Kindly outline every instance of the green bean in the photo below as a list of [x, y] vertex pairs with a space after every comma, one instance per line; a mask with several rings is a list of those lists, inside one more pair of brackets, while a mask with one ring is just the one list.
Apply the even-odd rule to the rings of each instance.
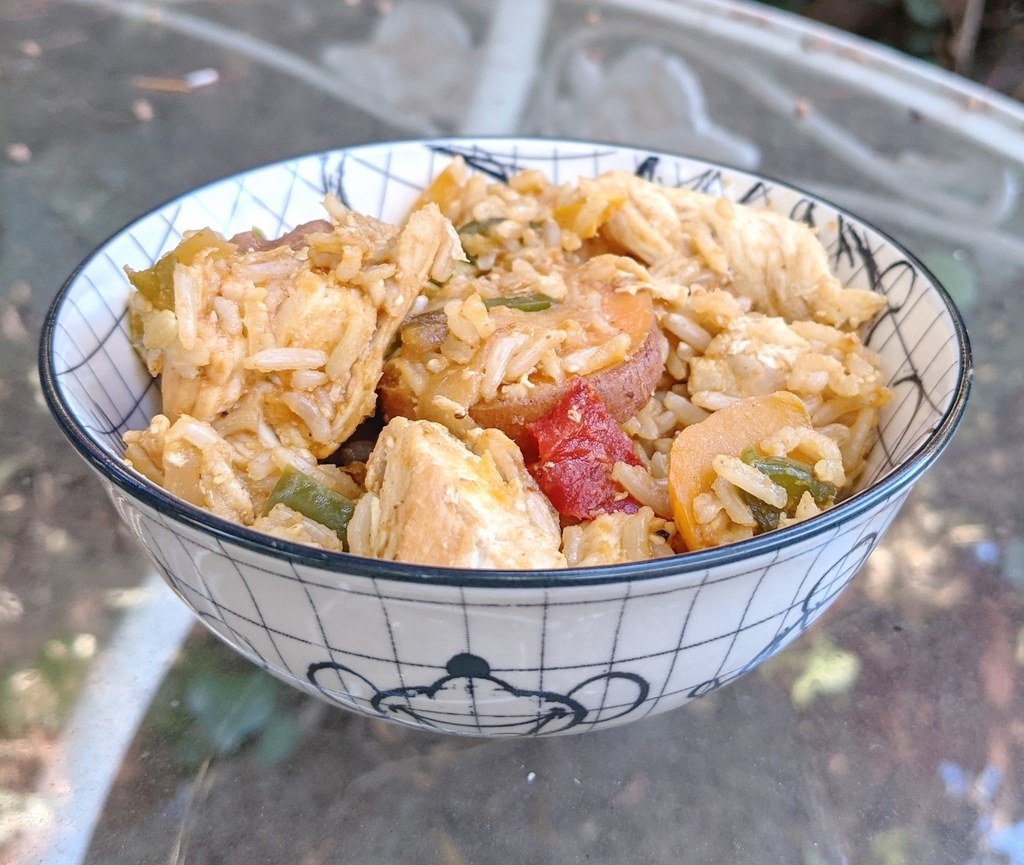
[[748, 507], [757, 524], [760, 531], [768, 531], [778, 528], [781, 517], [781, 510], [740, 489], [741, 498]]
[[506, 217], [495, 217], [479, 220], [473, 220], [464, 224], [456, 230], [459, 236], [480, 234], [487, 235], [492, 228], [506, 221]]
[[542, 293], [532, 293], [527, 295], [491, 298], [484, 301], [485, 307], [489, 309], [500, 306], [504, 306], [526, 312], [532, 312], [545, 310], [551, 307], [554, 302], [552, 298]]
[[753, 467], [785, 489], [787, 494], [787, 509], [795, 509], [805, 491], [810, 493], [818, 507], [831, 503], [837, 492], [836, 486], [829, 482], [821, 481], [814, 476], [813, 467], [793, 459], [782, 457], [770, 457], [762, 455], [752, 446], [742, 452], [741, 459], [747, 464]]
[[347, 498], [330, 489], [308, 475], [290, 466], [285, 468], [268, 498], [264, 508], [264, 514], [268, 513], [276, 504], [280, 503], [310, 519], [335, 531], [347, 549], [347, 527], [354, 509], [354, 503]]

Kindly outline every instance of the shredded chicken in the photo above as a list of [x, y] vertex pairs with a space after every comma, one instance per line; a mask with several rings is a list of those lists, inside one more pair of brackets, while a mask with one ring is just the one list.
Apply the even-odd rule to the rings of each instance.
[[142, 292], [133, 294], [131, 312], [150, 371], [162, 376], [163, 412], [172, 422], [184, 414], [224, 429], [259, 431], [286, 446], [310, 450], [318, 459], [331, 455], [374, 410], [384, 357], [400, 325], [428, 279], [450, 270], [452, 258], [461, 254], [457, 239], [435, 206], [416, 211], [401, 230], [328, 202], [334, 218], [331, 230], [286, 236], [289, 240], [228, 255], [220, 244], [201, 250], [190, 263], [178, 263], [173, 270], [174, 310], [158, 310]]
[[156, 415], [146, 430], [128, 432], [125, 437], [127, 447], [126, 456], [138, 470], [173, 494], [218, 516], [246, 525], [251, 524], [256, 516], [256, 497], [247, 477], [245, 460], [240, 453], [209, 424], [183, 414], [172, 424], [165, 415]]
[[855, 335], [839, 331], [829, 326], [802, 322], [788, 324], [781, 318], [751, 313], [736, 318], [708, 344], [702, 356], [693, 359], [690, 364], [689, 387], [694, 401], [701, 404], [701, 394], [712, 393], [738, 398], [788, 390], [797, 394], [814, 394], [818, 400], [858, 395], [864, 404], [882, 405], [889, 398], [875, 356], [863, 347]]
[[563, 531], [563, 548], [570, 565], [576, 567], [616, 564], [645, 560], [673, 555], [674, 551], [669, 541], [670, 536], [675, 532], [671, 522], [657, 517], [651, 508], [644, 507], [634, 514], [619, 512], [605, 513], [586, 523], [566, 527]]
[[351, 552], [378, 558], [441, 566], [499, 569], [564, 568], [567, 562], [560, 550], [561, 535], [558, 516], [525, 468], [519, 448], [501, 432], [492, 429], [471, 431], [465, 444], [439, 423], [395, 418], [385, 427], [367, 465], [366, 494], [358, 502], [348, 531]]
[[[663, 273], [673, 271], [723, 287], [752, 302], [753, 310], [792, 321], [811, 320], [851, 330], [872, 319], [884, 307], [884, 298], [872, 291], [844, 288], [831, 272], [826, 251], [810, 226], [767, 209], [734, 203], [723, 198], [684, 188], [662, 187], [628, 173], [612, 172], [597, 180], [600, 189], [621, 194], [626, 200], [603, 228], [608, 236], [651, 267]], [[702, 275], [693, 272], [694, 257], [704, 260], [706, 272]]]

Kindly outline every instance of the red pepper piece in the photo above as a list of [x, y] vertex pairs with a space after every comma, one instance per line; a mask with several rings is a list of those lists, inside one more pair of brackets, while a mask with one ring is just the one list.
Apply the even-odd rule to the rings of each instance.
[[635, 514], [641, 505], [610, 477], [615, 462], [640, 465], [630, 441], [607, 411], [599, 396], [583, 378], [575, 377], [561, 400], [544, 417], [526, 426], [536, 444], [537, 458], [527, 468], [561, 515], [581, 519], [591, 519], [604, 512], [621, 511]]

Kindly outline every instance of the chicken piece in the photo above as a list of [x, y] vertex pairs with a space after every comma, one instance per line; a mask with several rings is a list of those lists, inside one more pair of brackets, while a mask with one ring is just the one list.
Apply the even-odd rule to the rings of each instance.
[[693, 211], [698, 222], [705, 227], [713, 239], [704, 241], [702, 251], [706, 257], [720, 252], [727, 263], [731, 289], [739, 296], [749, 298], [755, 310], [791, 321], [811, 320], [846, 330], [854, 330], [873, 319], [886, 305], [885, 296], [868, 290], [847, 288], [832, 274], [826, 250], [810, 226], [769, 210], [736, 204], [721, 199], [703, 200], [707, 197], [689, 190], [678, 189], [667, 192], [679, 208], [700, 204]]
[[704, 393], [724, 394], [736, 399], [769, 394], [787, 389], [787, 376], [800, 356], [811, 351], [811, 346], [780, 318], [752, 313], [735, 317], [725, 329], [711, 340], [702, 355], [691, 360], [688, 384], [691, 395], [697, 404], [702, 405]]
[[241, 454], [208, 424], [186, 415], [179, 416], [172, 424], [165, 415], [156, 415], [146, 430], [130, 431], [125, 434], [126, 449], [125, 458], [130, 465], [172, 494], [225, 519], [242, 524], [251, 524], [256, 514], [254, 500], [259, 497], [250, 484]]
[[510, 569], [564, 568], [567, 560], [559, 550], [561, 538], [558, 516], [526, 470], [520, 450], [506, 435], [492, 428], [470, 431], [466, 444], [438, 423], [395, 418], [385, 427], [367, 464], [366, 493], [358, 502], [347, 532], [351, 552], [361, 555], [427, 565], [467, 568]]
[[357, 480], [344, 469], [329, 463], [318, 464], [309, 452], [277, 446], [270, 448], [243, 435], [225, 436], [209, 424], [183, 414], [172, 424], [166, 416], [157, 414], [146, 429], [126, 432], [125, 462], [172, 494], [217, 516], [293, 542], [336, 551], [344, 550], [343, 541], [334, 529], [300, 513], [280, 501], [268, 511], [268, 497], [285, 467], [291, 467], [321, 487], [350, 500], [357, 499], [363, 491]]
[[[333, 223], [314, 223], [270, 245], [230, 244], [207, 230], [201, 245], [188, 237], [170, 259], [169, 291], [135, 291], [130, 301], [133, 333], [152, 374], [162, 376], [163, 412], [172, 422], [183, 414], [225, 429], [270, 435], [285, 447], [307, 449], [319, 459], [331, 455], [374, 410], [384, 356], [405, 316], [428, 280], [450, 276], [453, 259], [463, 256], [456, 232], [434, 205], [418, 210], [401, 229], [349, 211], [330, 198], [326, 203]], [[139, 287], [141, 274], [130, 274]], [[160, 270], [159, 264], [142, 277]]]
[[688, 386], [695, 402], [703, 405], [702, 395], [710, 393], [742, 398], [787, 390], [799, 395], [812, 405], [818, 401], [836, 398], [855, 401], [858, 405], [881, 407], [889, 398], [878, 356], [863, 345], [855, 334], [812, 322], [787, 323], [781, 318], [751, 313], [736, 318], [709, 343], [703, 355], [691, 360]]
[[661, 273], [679, 273], [695, 280], [691, 261], [696, 256], [706, 264], [702, 282], [713, 287], [724, 287], [751, 301], [753, 310], [791, 320], [812, 320], [850, 331], [871, 320], [886, 305], [884, 296], [868, 290], [845, 288], [831, 272], [826, 250], [810, 226], [770, 210], [731, 202], [724, 198], [684, 188], [663, 187], [628, 173], [610, 172], [597, 180], [602, 189], [617, 192], [627, 198], [602, 228], [603, 234]]

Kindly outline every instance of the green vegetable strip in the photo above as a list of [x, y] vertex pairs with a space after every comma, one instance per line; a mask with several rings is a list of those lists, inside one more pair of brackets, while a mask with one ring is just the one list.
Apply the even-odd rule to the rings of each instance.
[[781, 511], [746, 491], [740, 490], [741, 498], [748, 507], [760, 530], [766, 531], [778, 528], [781, 516]]
[[126, 270], [128, 278], [134, 287], [158, 310], [170, 310], [174, 308], [173, 272], [178, 260], [172, 251], [164, 256], [150, 268], [140, 271]]
[[167, 253], [148, 269], [136, 271], [126, 267], [126, 273], [131, 284], [159, 310], [172, 310], [174, 306], [174, 296], [173, 277], [176, 264], [191, 265], [202, 250], [211, 249], [214, 256], [226, 257], [236, 249], [235, 245], [225, 241], [209, 229], [202, 229], [180, 242], [176, 248]]
[[347, 549], [347, 527], [354, 509], [354, 503], [345, 497], [321, 484], [318, 481], [289, 465], [283, 472], [267, 500], [264, 509], [266, 515], [276, 504], [281, 503], [306, 517], [334, 530]]
[[554, 302], [552, 298], [542, 293], [535, 293], [527, 295], [491, 298], [484, 301], [485, 307], [489, 309], [499, 306], [503, 306], [526, 312], [532, 312], [545, 310], [551, 307]]
[[464, 224], [456, 230], [460, 236], [465, 235], [483, 234], [487, 235], [490, 229], [506, 221], [506, 217], [494, 217], [481, 220], [473, 220]]
[[753, 447], [745, 449], [741, 455], [742, 461], [758, 470], [787, 491], [787, 509], [796, 508], [804, 492], [809, 492], [817, 505], [824, 506], [833, 500], [837, 492], [835, 484], [819, 480], [815, 477], [811, 466], [788, 458], [763, 456]]

